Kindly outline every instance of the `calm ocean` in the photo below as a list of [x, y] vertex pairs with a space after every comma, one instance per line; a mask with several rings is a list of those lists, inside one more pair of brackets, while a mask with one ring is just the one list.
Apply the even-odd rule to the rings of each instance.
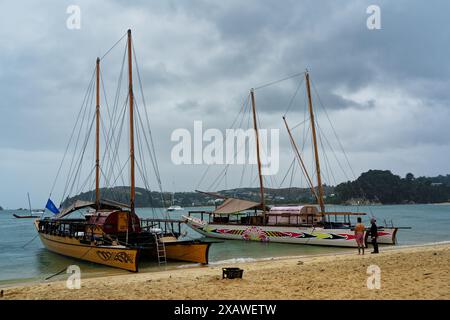
[[[39, 238], [32, 240], [36, 235], [32, 219], [17, 219], [13, 217], [12, 213], [23, 214], [27, 211], [14, 211], [6, 210], [0, 212], [0, 286], [9, 285], [17, 282], [40, 281], [72, 264], [79, 265], [83, 273], [90, 276], [120, 274], [126, 274], [127, 272], [69, 258], [52, 253], [43, 248]], [[379, 224], [383, 224], [385, 219], [388, 223], [393, 221], [396, 226], [413, 228], [409, 230], [399, 230], [398, 235], [399, 245], [410, 245], [450, 241], [450, 205], [398, 205], [394, 206], [350, 207], [337, 206], [329, 210], [366, 212], [369, 214], [363, 220], [367, 226], [371, 215], [375, 216]], [[349, 249], [301, 245], [297, 245], [235, 241], [225, 241], [220, 243], [213, 244], [210, 251], [210, 264], [227, 262], [287, 256], [321, 254], [336, 252], [348, 251]], [[154, 217], [155, 213], [161, 217], [162, 210], [157, 209], [139, 208], [138, 215], [142, 217]], [[156, 271], [161, 269], [155, 263], [145, 262], [140, 265], [140, 271]], [[186, 238], [199, 238], [200, 236], [186, 227]], [[169, 267], [178, 268], [189, 266], [189, 263], [169, 263]], [[175, 218], [187, 213], [188, 209], [184, 211], [170, 213], [171, 218]], [[64, 279], [65, 273], [52, 279]], [[189, 208], [189, 210], [198, 210], [206, 208]]]

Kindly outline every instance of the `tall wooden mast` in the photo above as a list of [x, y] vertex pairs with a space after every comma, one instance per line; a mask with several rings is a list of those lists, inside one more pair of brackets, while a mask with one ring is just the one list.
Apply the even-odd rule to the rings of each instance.
[[314, 115], [311, 95], [309, 75], [308, 71], [306, 71], [305, 74], [307, 91], [309, 108], [310, 118], [312, 133], [312, 137], [314, 149], [315, 160], [317, 176], [318, 188], [319, 193], [318, 198], [322, 214], [325, 212], [325, 207], [323, 197], [323, 189], [321, 180], [320, 161], [319, 162], [318, 148], [316, 134]]
[[134, 143], [134, 118], [133, 114], [134, 102], [133, 90], [132, 77], [132, 49], [131, 28], [128, 31], [128, 43], [127, 47], [128, 51], [128, 58], [129, 90], [129, 109], [130, 131], [130, 181], [131, 179], [130, 186], [131, 184], [130, 193], [130, 204], [131, 212], [134, 213], [135, 207], [135, 166]]
[[256, 112], [256, 106], [254, 94], [254, 89], [251, 89], [250, 93], [251, 95], [253, 118], [254, 127], [256, 139], [256, 146], [257, 158], [258, 170], [260, 186], [260, 193], [261, 203], [263, 210], [263, 224], [265, 224], [265, 218], [266, 210], [264, 192], [263, 178], [261, 168], [260, 150], [259, 139], [259, 135], [257, 123]]
[[99, 187], [100, 173], [100, 119], [100, 58], [97, 58], [96, 63], [96, 160], [95, 164], [96, 170], [96, 181], [95, 198], [95, 202], [97, 210], [101, 209], [100, 208], [100, 191]]

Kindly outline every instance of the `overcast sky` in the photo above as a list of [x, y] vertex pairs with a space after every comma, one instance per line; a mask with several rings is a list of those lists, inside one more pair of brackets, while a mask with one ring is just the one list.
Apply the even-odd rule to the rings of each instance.
[[[449, 174], [450, 138], [450, 27], [448, 17], [450, 1], [392, 1], [316, 1], [94, 1], [2, 1], [0, 13], [0, 205], [7, 208], [26, 207], [26, 193], [30, 191], [33, 207], [43, 207], [48, 196], [94, 67], [96, 57], [104, 54], [131, 27], [144, 87], [164, 188], [171, 191], [190, 191], [198, 187], [205, 188], [209, 184], [197, 185], [206, 166], [175, 166], [169, 158], [174, 143], [170, 139], [171, 132], [178, 127], [192, 131], [194, 120], [202, 120], [204, 128], [226, 129], [230, 126], [250, 88], [309, 69], [316, 88], [345, 150], [356, 176], [369, 169], [388, 169], [402, 176], [411, 171], [415, 176]], [[300, 80], [296, 78], [256, 92], [259, 117], [263, 128], [280, 128], [281, 160], [279, 175], [270, 181], [272, 188], [280, 183], [293, 157], [281, 119]], [[373, 3], [381, 7], [381, 30], [368, 30], [366, 8]], [[69, 30], [66, 25], [68, 5], [78, 5], [81, 10], [81, 29]], [[288, 120], [293, 124], [303, 121], [303, 93], [288, 113]], [[241, 186], [239, 170], [218, 188]], [[116, 75], [105, 71], [105, 84], [113, 83]], [[330, 133], [326, 128], [327, 117], [318, 109], [318, 119], [324, 120], [323, 131]], [[345, 181], [346, 175], [338, 173], [329, 183]], [[114, 58], [104, 63], [117, 71]], [[331, 161], [329, 171], [339, 171]], [[330, 142], [336, 145], [335, 136], [331, 133]], [[292, 185], [303, 185], [300, 179]]]

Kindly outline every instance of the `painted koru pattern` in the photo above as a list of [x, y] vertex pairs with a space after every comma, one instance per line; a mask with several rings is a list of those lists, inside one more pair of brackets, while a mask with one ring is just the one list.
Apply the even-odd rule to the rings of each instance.
[[125, 252], [119, 252], [115, 254], [113, 252], [105, 251], [100, 251], [100, 250], [96, 252], [99, 257], [104, 261], [115, 260], [113, 261], [118, 261], [124, 263], [133, 263], [133, 257], [127, 253]]
[[98, 251], [96, 252], [97, 254], [102, 260], [107, 261], [111, 259], [112, 253], [108, 251]]
[[120, 252], [115, 255], [114, 260], [117, 261], [124, 263], [133, 263], [133, 259], [130, 255], [125, 252]]

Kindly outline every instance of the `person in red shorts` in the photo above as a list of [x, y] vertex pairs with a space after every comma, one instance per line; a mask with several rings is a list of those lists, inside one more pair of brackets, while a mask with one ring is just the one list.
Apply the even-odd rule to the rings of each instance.
[[354, 229], [356, 241], [358, 248], [358, 255], [360, 255], [362, 250], [362, 255], [364, 255], [364, 241], [365, 227], [363, 223], [362, 225], [362, 221], [360, 217], [358, 217], [357, 220], [357, 224], [356, 224]]

